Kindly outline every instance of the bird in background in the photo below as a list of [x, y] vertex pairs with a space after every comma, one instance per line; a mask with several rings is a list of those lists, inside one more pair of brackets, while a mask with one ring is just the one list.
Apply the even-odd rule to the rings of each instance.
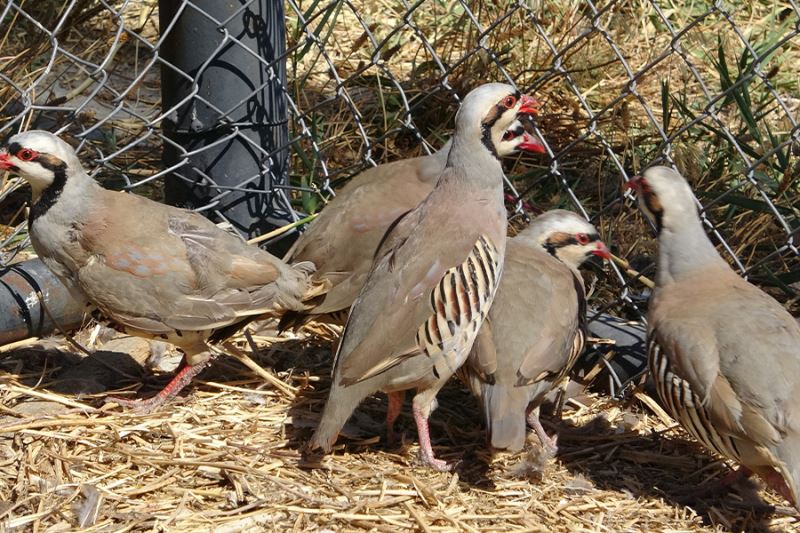
[[464, 362], [480, 327], [491, 306], [502, 270], [507, 226], [503, 195], [503, 173], [497, 147], [520, 113], [535, 113], [535, 100], [506, 84], [492, 83], [480, 86], [466, 96], [456, 116], [456, 127], [444, 169], [431, 193], [422, 203], [396, 221], [383, 238], [363, 288], [354, 303], [333, 363], [333, 381], [321, 419], [307, 450], [330, 451], [344, 423], [364, 398], [379, 390], [389, 393], [388, 428], [400, 412], [404, 390], [417, 389], [412, 404], [423, 461], [437, 470], [449, 470], [452, 466], [434, 456], [429, 434], [428, 419], [436, 404], [436, 393]]
[[[323, 209], [318, 216], [299, 237], [286, 257], [290, 261], [312, 261], [317, 268], [313, 278], [328, 282], [331, 288], [317, 299], [316, 305], [306, 311], [286, 313], [282, 318], [279, 329], [295, 327], [312, 320], [343, 324], [349, 309], [366, 280], [378, 245], [392, 222], [419, 205], [432, 190], [445, 167], [452, 141], [448, 141], [442, 148], [430, 155], [396, 161], [367, 169], [350, 180]], [[536, 134], [527, 131], [528, 121], [515, 120], [498, 141], [496, 151], [501, 158], [521, 152], [542, 153], [546, 150]], [[529, 109], [535, 113], [539, 107], [533, 103]]]
[[755, 473], [796, 507], [800, 478], [800, 326], [780, 303], [736, 274], [717, 252], [704, 230], [690, 186], [680, 174], [671, 168], [655, 166], [629, 181], [629, 186], [636, 191], [640, 206], [655, 223], [658, 233], [658, 252], [656, 286], [648, 311], [648, 354], [650, 371], [659, 397], [666, 410], [696, 439], [710, 450], [741, 465], [739, 469], [722, 479], [718, 485], [725, 486]]
[[76, 299], [97, 310], [130, 334], [171, 342], [185, 354], [181, 369], [163, 390], [148, 400], [128, 401], [114, 398], [115, 402], [128, 404], [143, 412], [151, 411], [174, 396], [219, 353], [224, 353], [217, 345], [254, 317], [307, 308], [304, 301], [317, 295], [310, 278], [314, 265], [307, 262], [291, 266], [257, 247], [250, 246], [197, 213], [159, 203], [137, 195], [105, 189], [87, 174], [72, 147], [52, 133], [33, 130], [13, 136], [0, 154], [0, 168], [25, 178], [33, 189], [28, 225], [30, 238], [37, 255], [60, 279]]
[[523, 448], [526, 438], [526, 419], [535, 430], [544, 448], [553, 456], [556, 452], [556, 439], [547, 436], [538, 418], [539, 407], [547, 395], [565, 379], [583, 350], [586, 336], [586, 306], [583, 281], [578, 269], [584, 261], [593, 256], [609, 259], [610, 253], [594, 226], [576, 213], [563, 210], [551, 210], [537, 217], [521, 232], [508, 240], [503, 273], [495, 300], [473, 346], [471, 355], [458, 372], [482, 405], [492, 448], [518, 450]]

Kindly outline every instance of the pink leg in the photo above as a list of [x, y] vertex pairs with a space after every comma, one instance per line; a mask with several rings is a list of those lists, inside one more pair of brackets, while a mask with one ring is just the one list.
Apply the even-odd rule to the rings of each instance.
[[762, 478], [768, 486], [780, 494], [794, 506], [797, 507], [797, 502], [794, 501], [794, 497], [788, 485], [782, 475], [778, 471], [772, 470], [765, 474], [761, 474]]
[[444, 460], [436, 459], [432, 447], [430, 439], [428, 422], [427, 418], [420, 408], [414, 405], [413, 410], [414, 417], [417, 427], [421, 458], [424, 462], [432, 468], [439, 471], [451, 471], [454, 465], [448, 465]]
[[401, 414], [405, 396], [405, 391], [389, 392], [388, 395], [388, 405], [386, 417], [387, 436], [387, 440], [390, 445], [397, 443], [397, 436], [394, 430], [394, 425], [397, 418]]
[[538, 416], [538, 409], [532, 409], [527, 416], [527, 423], [534, 429], [546, 452], [551, 455], [555, 456], [558, 450], [557, 443], [557, 436], [549, 437], [542, 426]]
[[130, 408], [142, 414], [146, 414], [151, 412], [169, 400], [173, 398], [198, 374], [207, 366], [210, 360], [194, 365], [186, 364], [185, 359], [182, 368], [162, 390], [154, 396], [145, 400], [140, 399], [132, 400], [115, 397], [111, 397], [108, 401], [112, 401], [124, 407]]

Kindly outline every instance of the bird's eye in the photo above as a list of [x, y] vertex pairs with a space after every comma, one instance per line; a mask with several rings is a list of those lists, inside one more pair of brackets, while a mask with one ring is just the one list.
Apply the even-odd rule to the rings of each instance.
[[30, 149], [20, 149], [16, 155], [18, 159], [25, 161], [30, 161], [34, 159], [37, 155], [35, 151]]
[[512, 140], [515, 136], [515, 133], [510, 130], [507, 130], [504, 134], [502, 138], [504, 141], [508, 141]]
[[503, 99], [502, 104], [504, 107], [508, 109], [513, 108], [517, 101], [516, 97], [512, 95], [509, 95]]
[[580, 233], [576, 235], [576, 238], [579, 244], [584, 245], [589, 244], [590, 240], [589, 236], [585, 233]]

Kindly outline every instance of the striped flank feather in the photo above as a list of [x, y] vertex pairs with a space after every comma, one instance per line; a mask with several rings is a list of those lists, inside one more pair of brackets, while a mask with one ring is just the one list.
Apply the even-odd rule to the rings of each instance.
[[431, 305], [434, 312], [419, 328], [417, 334], [417, 343], [420, 349], [430, 357], [436, 359], [443, 359], [449, 370], [454, 373], [467, 357], [469, 350], [464, 348], [472, 345], [480, 327], [487, 315], [498, 287], [502, 268], [497, 250], [487, 237], [481, 236], [466, 259], [462, 264], [447, 271], [439, 283], [431, 293]]
[[703, 404], [702, 398], [692, 391], [690, 384], [675, 373], [672, 369], [669, 360], [658, 343], [651, 340], [648, 347], [648, 353], [650, 369], [657, 391], [662, 403], [671, 416], [677, 421], [696, 439], [709, 449], [725, 457], [741, 462], [741, 457], [734, 438], [719, 433], [713, 425]]

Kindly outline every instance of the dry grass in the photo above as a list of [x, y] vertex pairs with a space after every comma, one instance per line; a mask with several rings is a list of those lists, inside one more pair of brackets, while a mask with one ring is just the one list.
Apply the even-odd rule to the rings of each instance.
[[[533, 209], [574, 208], [577, 198], [620, 255], [646, 260], [654, 251], [649, 229], [632, 206], [624, 206], [619, 191], [621, 176], [614, 158], [630, 172], [636, 172], [661, 152], [661, 135], [649, 117], [672, 139], [671, 154], [690, 179], [720, 235], [755, 280], [773, 292], [796, 314], [800, 313], [800, 261], [787, 233], [800, 228], [800, 147], [789, 136], [798, 111], [800, 48], [792, 34], [797, 15], [789, 2], [739, 2], [720, 12], [701, 2], [659, 2], [666, 23], [648, 1], [596, 2], [597, 13], [587, 4], [557, 0], [514, 4], [485, 2], [470, 3], [471, 15], [460, 3], [429, 0], [407, 9], [396, 2], [294, 1], [302, 15], [286, 4], [288, 92], [303, 117], [291, 116], [292, 150], [291, 183], [323, 190], [329, 177], [336, 186], [366, 165], [423, 154], [422, 140], [437, 148], [449, 134], [457, 101], [480, 80], [503, 80], [503, 69], [519, 86], [529, 88], [545, 103], [539, 126], [557, 159], [538, 157], [509, 162], [508, 175]], [[21, 105], [15, 87], [0, 84], [0, 121], [10, 120], [23, 112], [23, 123], [49, 128], [68, 119], [85, 129], [103, 121], [82, 151], [88, 160], [127, 148], [101, 165], [98, 177], [111, 187], [134, 185], [162, 169], [159, 138], [148, 134], [159, 111], [159, 70], [151, 48], [158, 40], [158, 6], [151, 0], [130, 3], [117, 20], [97, 2], [80, 0], [72, 8], [57, 37], [61, 49], [97, 62], [116, 49], [102, 86], [77, 116], [34, 112]], [[18, 87], [36, 86], [29, 95], [36, 103], [77, 105], [98, 87], [87, 82], [89, 71], [62, 53], [53, 53], [47, 34], [12, 10], [0, 35], [0, 67]], [[46, 28], [53, 28], [65, 7], [60, 0], [21, 3]], [[308, 213], [321, 207], [328, 192], [296, 192], [295, 207]], [[760, 64], [761, 76], [752, 76], [752, 61], [736, 29], [759, 54], [775, 48]], [[676, 42], [687, 59], [675, 52], [652, 64], [672, 47], [667, 22], [677, 31], [688, 28]], [[712, 116], [704, 89], [713, 97], [738, 80], [729, 97], [717, 102]], [[161, 181], [138, 185], [133, 190], [162, 199]], [[740, 149], [752, 159], [765, 158], [748, 181]], [[603, 301], [614, 300], [621, 287], [611, 276]], [[1, 223], [13, 227], [20, 222], [5, 212]], [[626, 66], [637, 75], [634, 95]], [[112, 38], [121, 23], [124, 28], [120, 42]], [[561, 54], [553, 54], [548, 39]], [[322, 46], [308, 39], [309, 31]], [[771, 203], [786, 223], [784, 228]], [[331, 76], [331, 65], [341, 82]]]
[[[530, 87], [545, 106], [538, 125], [557, 158], [524, 158], [507, 164], [508, 176], [534, 210], [575, 207], [576, 198], [593, 218], [603, 234], [624, 256], [646, 258], [654, 251], [650, 229], [632, 206], [623, 205], [619, 188], [622, 178], [614, 158], [630, 173], [636, 173], [662, 152], [661, 128], [672, 139], [671, 154], [693, 184], [710, 220], [752, 277], [784, 301], [795, 314], [800, 313], [796, 284], [800, 282], [800, 261], [770, 204], [774, 205], [792, 232], [800, 225], [800, 165], [795, 158], [800, 149], [789, 137], [800, 106], [797, 67], [800, 56], [796, 38], [781, 42], [791, 31], [796, 16], [788, 3], [755, 2], [730, 8], [734, 27], [721, 12], [709, 11], [708, 3], [662, 2], [662, 12], [676, 31], [691, 26], [677, 41], [687, 60], [675, 52], [652, 64], [671, 49], [672, 37], [650, 2], [599, 2], [597, 17], [586, 3], [553, 1], [530, 3], [540, 25], [535, 27], [527, 9], [511, 9], [505, 3], [470, 3], [483, 34], [464, 9], [451, 2], [424, 2], [408, 16], [404, 8], [390, 1], [351, 6], [305, 0], [299, 4], [309, 11], [305, 19], [321, 41], [342, 82], [332, 79], [327, 64], [314, 47], [307, 48], [298, 17], [289, 12], [292, 94], [314, 127], [313, 137], [334, 179], [344, 179], [363, 167], [367, 155], [376, 163], [422, 154], [421, 138], [438, 148], [446, 137], [456, 109], [454, 93], [462, 96], [480, 80], [503, 80], [502, 66], [520, 87]], [[322, 181], [318, 157], [307, 138], [297, 143], [295, 168]], [[765, 58], [761, 67], [769, 83], [757, 77], [750, 79], [752, 61], [735, 29], [760, 53], [774, 45], [775, 53]], [[717, 103], [716, 118], [706, 111], [710, 100], [736, 81], [739, 87]], [[765, 158], [749, 182], [739, 149], [753, 159]], [[609, 278], [610, 290], [601, 294], [603, 301], [613, 300], [619, 291], [618, 281]], [[635, 95], [627, 68], [636, 75]], [[545, 37], [562, 53], [556, 58]], [[770, 88], [782, 97], [786, 110], [777, 101]], [[476, 48], [477, 37], [483, 38], [484, 50]]]
[[[489, 455], [473, 401], [456, 383], [444, 390], [431, 424], [438, 455], [461, 463], [455, 474], [435, 473], [418, 465], [415, 429], [409, 416], [400, 418], [407, 437], [400, 449], [387, 449], [381, 440], [385, 398], [369, 398], [353, 418], [337, 450], [318, 465], [304, 464], [300, 453], [322, 409], [329, 381], [329, 331], [317, 330], [302, 338], [259, 337], [258, 361], [299, 393], [280, 394], [234, 360], [219, 360], [178, 400], [148, 417], [137, 416], [100, 402], [107, 391], [139, 382], [142, 346], [109, 341], [89, 361], [68, 353], [58, 339], [43, 349], [28, 346], [4, 353], [0, 408], [0, 528], [30, 531], [112, 530], [227, 531], [404, 531], [800, 531], [796, 517], [775, 494], [749, 485], [720, 498], [680, 503], [686, 489], [725, 473], [728, 468], [695, 446], [681, 430], [666, 426], [643, 396], [622, 405], [595, 395], [584, 398], [548, 429], [560, 433], [560, 455], [543, 466], [535, 436], [525, 453]], [[484, 50], [473, 53], [480, 32], [456, 3], [428, 0], [407, 17], [397, 1], [354, 2], [359, 16], [344, 2], [302, 0], [300, 6], [344, 83], [338, 89], [315, 45], [308, 48], [294, 12], [288, 9], [290, 92], [311, 132], [305, 135], [293, 121], [292, 181], [323, 186], [322, 159], [332, 180], [344, 180], [370, 162], [378, 163], [423, 153], [421, 139], [437, 147], [449, 133], [456, 107], [452, 92], [462, 96], [480, 79], [502, 79], [498, 63], [546, 104], [540, 123], [564, 182], [549, 172], [554, 162], [541, 157], [509, 162], [509, 176], [535, 210], [574, 206], [565, 184], [594, 218], [605, 238], [644, 273], [655, 246], [641, 217], [621, 200], [614, 156], [630, 171], [638, 170], [658, 152], [660, 139], [646, 113], [649, 109], [669, 135], [681, 130], [708, 104], [685, 62], [674, 54], [636, 80], [638, 97], [624, 95], [630, 79], [604, 36], [612, 40], [635, 72], [669, 48], [670, 37], [647, 1], [596, 3], [602, 14], [595, 20], [586, 2], [530, 1], [543, 31], [539, 33], [522, 9], [492, 27], [506, 12], [506, 3], [470, 2], [485, 31]], [[797, 254], [786, 248], [787, 236], [752, 183], [743, 180], [741, 159], [732, 145], [713, 131], [716, 121], [703, 115], [672, 142], [673, 157], [692, 179], [710, 217], [738, 257], [769, 287], [781, 287], [771, 275], [800, 272]], [[144, 137], [158, 111], [158, 67], [145, 72], [153, 53], [132, 37], [121, 44], [109, 69], [108, 85], [119, 91], [140, 80], [81, 153], [88, 162]], [[725, 19], [715, 13], [684, 34], [679, 42], [712, 92], [720, 92], [719, 49], [724, 51], [735, 78], [743, 46]], [[765, 105], [754, 133], [737, 101], [724, 102], [716, 114], [737, 140], [759, 155], [775, 150], [769, 132], [783, 143], [791, 129], [784, 111], [772, 102], [763, 79], [749, 84], [754, 109]], [[22, 88], [45, 73], [50, 43], [36, 27], [15, 17], [0, 30], [0, 69]], [[115, 20], [90, 0], [77, 2], [58, 39], [64, 49], [96, 59], [111, 51]], [[794, 229], [800, 209], [795, 146], [781, 144], [789, 163], [782, 175], [777, 155], [767, 157], [757, 176], [761, 187]], [[122, 186], [120, 171], [133, 183], [161, 170], [160, 147], [154, 136], [103, 163], [99, 176], [109, 185]], [[793, 114], [797, 115], [800, 53], [796, 38], [781, 45], [763, 67]], [[765, 2], [736, 3], [735, 22], [754, 45], [767, 42], [786, 3]], [[31, 95], [37, 103], [52, 103], [82, 86], [86, 71], [57, 53], [48, 77]], [[155, 2], [132, 2], [124, 15], [125, 27], [152, 44], [157, 38]], [[3, 204], [0, 234], [10, 248], [23, 242], [13, 228], [23, 220], [19, 195], [0, 193]], [[85, 128], [109, 117], [115, 92], [101, 89], [92, 106], [70, 120]], [[680, 29], [708, 8], [704, 2], [661, 2], [670, 23]], [[47, 117], [19, 108], [14, 87], [0, 83], [0, 121], [24, 112], [24, 124]], [[64, 2], [39, 1], [43, 25], [51, 28]], [[609, 276], [594, 301], [615, 301], [621, 289]], [[297, 194], [297, 208], [315, 210], [321, 197]], [[796, 314], [800, 305], [788, 286], [776, 292]], [[542, 32], [562, 51], [559, 74]], [[567, 75], [596, 114], [592, 120], [569, 85]], [[426, 47], [430, 46], [448, 70], [446, 80]], [[160, 186], [147, 185], [146, 194], [159, 199]]]
[[126, 340], [108, 340], [89, 360], [56, 350], [57, 340], [44, 349], [31, 346], [5, 353], [0, 426], [0, 490], [2, 526], [8, 530], [45, 531], [200, 531], [539, 531], [543, 532], [782, 531], [798, 528], [798, 521], [775, 494], [748, 484], [717, 499], [678, 503], [687, 489], [724, 473], [728, 468], [701, 451], [678, 429], [665, 427], [659, 416], [638, 400], [623, 404], [589, 394], [569, 403], [563, 422], [546, 424], [560, 435], [557, 459], [542, 458], [536, 437], [531, 435], [526, 452], [492, 456], [486, 448], [474, 401], [455, 383], [445, 389], [431, 421], [434, 444], [440, 457], [460, 462], [455, 473], [436, 473], [418, 464], [414, 425], [407, 412], [399, 421], [405, 436], [400, 448], [388, 449], [381, 440], [385, 398], [369, 398], [350, 420], [334, 453], [315, 465], [303, 462], [301, 449], [316, 424], [329, 384], [328, 330], [317, 330], [313, 336], [279, 340], [262, 333], [257, 361], [299, 392], [290, 396], [276, 391], [232, 360], [218, 360], [181, 398], [147, 417], [126, 413], [113, 404], [102, 405], [100, 389], [122, 387], [138, 367], [129, 356], [142, 350], [112, 351]]

